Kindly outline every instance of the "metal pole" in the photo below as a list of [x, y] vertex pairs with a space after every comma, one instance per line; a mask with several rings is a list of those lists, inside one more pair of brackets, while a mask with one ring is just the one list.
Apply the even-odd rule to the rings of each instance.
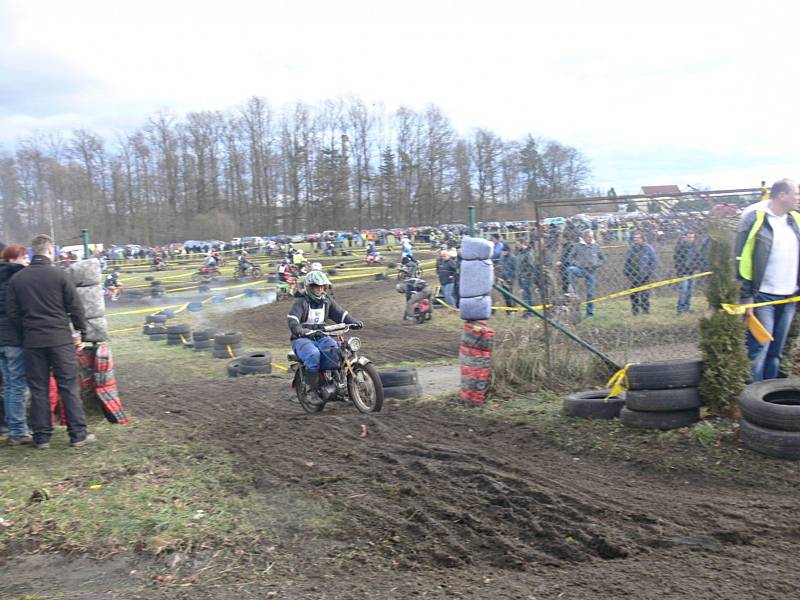
[[475, 207], [471, 205], [467, 207], [468, 213], [468, 234], [471, 238], [475, 236]]
[[83, 245], [84, 255], [84, 260], [90, 259], [89, 248], [89, 238], [88, 229], [81, 229], [81, 236]]
[[502, 294], [508, 297], [524, 308], [525, 308], [541, 319], [547, 322], [570, 339], [577, 343], [587, 350], [594, 354], [599, 358], [607, 365], [616, 371], [623, 368], [610, 357], [584, 340], [580, 338], [556, 322], [552, 320], [544, 314], [526, 303], [508, 290], [496, 284], [492, 286]]
[[[539, 288], [541, 295], [544, 308], [543, 315], [548, 316], [549, 295], [548, 291], [548, 277], [546, 272], [547, 266], [545, 260], [544, 240], [541, 238], [540, 215], [540, 203], [534, 202], [536, 236], [529, 236], [529, 243], [536, 243], [536, 253], [539, 266], [538, 274]], [[544, 329], [544, 338], [547, 379], [548, 388], [553, 389], [552, 380], [552, 368], [551, 345], [549, 322], [549, 318], [545, 318], [543, 323]], [[536, 270], [533, 275], [536, 276]]]

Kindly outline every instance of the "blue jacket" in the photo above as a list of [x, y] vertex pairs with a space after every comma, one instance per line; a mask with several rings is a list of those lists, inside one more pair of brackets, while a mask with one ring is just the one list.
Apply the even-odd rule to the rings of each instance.
[[640, 246], [632, 245], [627, 250], [624, 268], [624, 275], [630, 279], [637, 281], [649, 280], [655, 272], [657, 264], [657, 258], [654, 248], [649, 244], [645, 243]]

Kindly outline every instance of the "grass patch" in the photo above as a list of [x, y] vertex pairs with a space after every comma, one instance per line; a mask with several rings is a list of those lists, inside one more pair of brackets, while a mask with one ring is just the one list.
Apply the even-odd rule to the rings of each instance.
[[[168, 552], [232, 545], [239, 547], [254, 544], [265, 535], [276, 520], [264, 498], [258, 496], [247, 477], [238, 472], [231, 458], [217, 448], [194, 441], [175, 439], [158, 423], [143, 420], [129, 426], [93, 425], [100, 441], [84, 450], [73, 450], [66, 447], [66, 436], [53, 435], [51, 450], [43, 452], [30, 447], [0, 448], [0, 516], [3, 520], [0, 554], [52, 550], [85, 552], [98, 556], [129, 550], [155, 555]], [[321, 506], [306, 514], [321, 528], [332, 524], [328, 510]]]

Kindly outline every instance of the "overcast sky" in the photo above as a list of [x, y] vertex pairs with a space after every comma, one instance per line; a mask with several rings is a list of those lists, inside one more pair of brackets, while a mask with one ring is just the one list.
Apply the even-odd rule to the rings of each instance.
[[241, 104], [252, 95], [264, 96], [276, 105], [297, 100], [309, 102], [350, 94], [392, 110], [403, 104], [421, 108], [429, 102], [440, 106], [462, 133], [483, 126], [511, 139], [530, 132], [574, 145], [590, 158], [595, 186], [633, 192], [641, 185], [670, 184], [739, 187], [787, 176], [800, 178], [798, 54], [798, 2], [682, 1], [578, 1], [308, 0], [298, 1], [246, 0], [0, 0], [0, 145], [12, 150], [16, 139], [34, 133], [89, 128], [108, 136], [138, 126], [154, 111], [224, 110]]

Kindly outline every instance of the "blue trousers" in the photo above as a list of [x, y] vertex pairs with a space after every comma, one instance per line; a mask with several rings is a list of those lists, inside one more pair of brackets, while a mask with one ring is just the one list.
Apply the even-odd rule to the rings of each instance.
[[320, 336], [316, 338], [309, 338], [307, 337], [299, 338], [293, 342], [292, 346], [294, 354], [302, 361], [304, 366], [307, 371], [314, 372], [325, 370], [337, 369], [341, 360], [341, 354], [337, 343], [333, 338], [326, 336]]
[[594, 270], [589, 270], [574, 266], [568, 266], [567, 271], [569, 279], [569, 283], [574, 293], [577, 293], [577, 278], [583, 278], [586, 282], [586, 313], [589, 317], [594, 315], [594, 304], [591, 302], [594, 298], [594, 294], [596, 282], [596, 274]]
[[449, 283], [441, 286], [441, 291], [445, 298], [445, 300], [450, 306], [455, 307], [457, 306], [457, 301], [454, 293], [455, 291], [455, 283]]
[[[748, 331], [746, 341], [748, 356], [751, 362], [753, 377], [753, 382], [777, 378], [781, 356], [796, 309], [796, 303], [785, 303], [787, 304], [772, 305], [754, 308], [755, 315], [767, 331], [771, 333], [774, 339], [762, 345]], [[753, 303], [757, 303], [783, 299], [791, 296], [774, 295], [759, 292], [754, 295]]]
[[25, 351], [23, 347], [13, 346], [0, 346], [0, 369], [2, 373], [5, 389], [3, 398], [7, 426], [9, 430], [9, 435], [16, 436], [23, 436], [29, 434], [27, 423], [26, 398], [28, 390], [25, 367]]
[[680, 314], [689, 310], [690, 309], [691, 299], [696, 280], [695, 279], [691, 279], [680, 282], [679, 286], [679, 297], [677, 307], [677, 312]]

